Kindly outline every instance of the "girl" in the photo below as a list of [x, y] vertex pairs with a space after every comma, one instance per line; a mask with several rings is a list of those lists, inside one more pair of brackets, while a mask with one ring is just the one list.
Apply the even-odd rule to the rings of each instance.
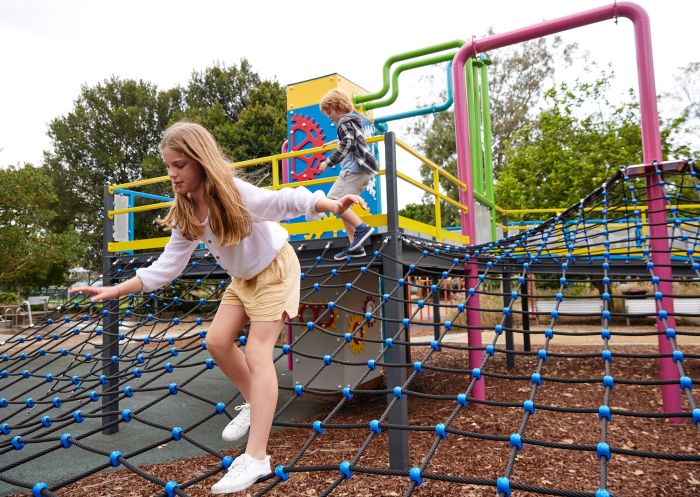
[[[340, 215], [357, 202], [366, 209], [364, 201], [358, 195], [346, 195], [336, 200], [327, 199], [319, 190], [313, 193], [304, 188], [287, 188], [275, 191], [258, 188], [234, 176], [227, 160], [221, 152], [213, 136], [203, 126], [188, 122], [179, 122], [166, 129], [160, 148], [175, 195], [174, 204], [160, 224], [171, 230], [171, 237], [159, 258], [149, 267], [137, 269], [135, 277], [112, 287], [84, 287], [73, 290], [91, 295], [93, 302], [158, 289], [180, 274], [188, 264], [192, 252], [201, 239], [223, 269], [232, 277], [232, 282], [223, 295], [220, 306], [207, 333], [207, 348], [217, 364], [243, 395], [246, 403], [235, 408], [240, 412], [224, 429], [222, 436], [227, 442], [239, 439], [250, 429], [246, 452], [235, 460], [224, 477], [212, 487], [212, 493], [219, 494], [241, 491], [271, 472], [270, 457], [265, 454], [278, 394], [277, 377], [272, 359], [274, 346], [282, 330], [285, 314], [291, 319], [298, 314], [300, 287], [300, 265], [288, 241], [288, 233], [276, 222], [304, 214], [309, 219], [317, 219], [323, 211]], [[234, 344], [243, 327], [250, 320], [250, 327], [245, 354]]]

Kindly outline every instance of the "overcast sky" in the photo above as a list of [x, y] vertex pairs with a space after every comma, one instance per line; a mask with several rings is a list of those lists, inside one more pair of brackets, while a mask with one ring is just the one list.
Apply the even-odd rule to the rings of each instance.
[[[69, 112], [83, 84], [93, 85], [111, 76], [146, 80], [164, 89], [187, 82], [193, 70], [202, 70], [218, 61], [232, 66], [245, 56], [262, 76], [286, 84], [336, 72], [373, 92], [381, 87], [381, 64], [393, 54], [456, 39], [480, 37], [491, 27], [499, 33], [611, 3], [598, 0], [496, 0], [476, 2], [464, 0], [391, 1], [359, 0], [332, 2], [319, 0], [294, 2], [209, 0], [0, 0], [0, 59], [3, 70], [0, 83], [0, 167], [24, 162], [41, 163], [42, 152], [51, 146], [46, 134], [48, 121]], [[657, 92], [671, 91], [678, 68], [700, 59], [700, 45], [695, 38], [700, 11], [698, 0], [639, 0], [651, 18]], [[614, 64], [620, 85], [636, 88], [632, 23], [622, 18], [616, 26], [613, 20], [563, 34], [565, 42], [578, 42], [598, 62]], [[402, 98], [390, 109], [377, 111], [377, 115], [402, 111], [414, 106], [420, 92], [416, 77], [401, 78]], [[445, 85], [436, 81], [435, 93]]]

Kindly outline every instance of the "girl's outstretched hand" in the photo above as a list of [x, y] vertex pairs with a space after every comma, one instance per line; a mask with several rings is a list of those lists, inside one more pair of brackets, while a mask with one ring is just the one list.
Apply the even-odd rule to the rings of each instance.
[[340, 215], [355, 204], [359, 204], [363, 209], [368, 210], [368, 207], [365, 201], [362, 197], [358, 195], [347, 194], [337, 200], [337, 205], [334, 211], [336, 214]]
[[118, 290], [116, 286], [110, 286], [108, 287], [77, 287], [69, 290], [69, 293], [80, 293], [92, 296], [91, 297], [91, 302], [95, 302], [112, 299], [118, 298]]

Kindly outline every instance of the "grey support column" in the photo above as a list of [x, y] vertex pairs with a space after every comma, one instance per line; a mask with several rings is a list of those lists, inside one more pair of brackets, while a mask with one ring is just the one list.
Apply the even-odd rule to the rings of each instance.
[[[102, 320], [103, 332], [102, 372], [108, 379], [102, 388], [102, 433], [107, 434], [113, 434], [119, 431], [118, 422], [111, 426], [106, 426], [118, 419], [118, 414], [105, 415], [105, 413], [119, 411], [118, 379], [115, 379], [119, 373], [119, 363], [113, 364], [110, 357], [119, 355], [119, 344], [118, 335], [119, 331], [118, 320], [119, 305], [117, 301], [109, 301], [104, 303], [104, 309], [108, 311]], [[108, 212], [113, 209], [113, 198], [105, 185], [104, 190], [103, 249], [103, 261], [102, 274], [103, 286], [109, 286], [117, 284], [116, 267], [112, 265], [112, 259], [109, 254], [108, 245], [113, 239], [113, 220], [109, 218]]]
[[[402, 260], [402, 247], [399, 230], [398, 219], [398, 202], [396, 164], [396, 149], [394, 133], [390, 132], [385, 134], [385, 155], [387, 210], [387, 228], [390, 239], [384, 253], [393, 259], [383, 258], [383, 275], [387, 277], [387, 286], [394, 286], [396, 279], [403, 277], [403, 265], [398, 261]], [[408, 447], [408, 432], [404, 430], [390, 430], [388, 431], [389, 443], [389, 460], [391, 469], [407, 470], [409, 466]], [[404, 316], [402, 302], [391, 299], [384, 304], [385, 328], [385, 337], [399, 337], [401, 322]], [[409, 399], [405, 396], [400, 399], [396, 399], [393, 394], [388, 394], [387, 403], [397, 400], [395, 404], [389, 413], [388, 423], [404, 425], [408, 424], [407, 405]], [[387, 386], [390, 391], [397, 386], [404, 386], [406, 379], [406, 369], [401, 367], [386, 368], [386, 376]], [[406, 346], [396, 345], [386, 351], [386, 361], [392, 363], [402, 363], [406, 357]], [[394, 296], [399, 299], [405, 297], [402, 291]]]
[[[436, 285], [437, 289], [433, 294], [433, 311], [434, 333], [434, 339], [437, 340], [439, 339], [441, 331], [441, 325], [440, 300], [440, 296], [439, 279], [438, 277], [431, 278], [431, 282]], [[443, 285], [447, 285], [446, 284], [443, 280]]]
[[530, 339], [530, 333], [529, 298], [529, 273], [525, 277], [524, 289], [521, 285], [522, 303], [522, 307], [523, 315], [522, 313], [523, 337], [523, 350], [527, 352], [531, 350]]
[[[511, 369], [515, 367], [515, 355], [509, 351], [514, 351], [513, 326], [513, 317], [512, 312], [514, 309], [515, 305], [513, 305], [509, 314], [505, 318], [504, 323], [506, 342], [506, 347], [507, 351], [506, 358], [506, 364], [508, 369]], [[511, 273], [505, 271], [502, 273], [503, 305], [504, 308], [510, 306], [512, 289], [511, 280]]]

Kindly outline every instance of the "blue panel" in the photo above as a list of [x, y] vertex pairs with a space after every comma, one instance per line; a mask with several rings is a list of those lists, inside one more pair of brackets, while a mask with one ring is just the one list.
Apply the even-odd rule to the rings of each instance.
[[[290, 111], [287, 114], [289, 151], [308, 149], [321, 146], [337, 139], [337, 132], [336, 125], [320, 111], [319, 104]], [[328, 157], [332, 152], [296, 158], [287, 162], [287, 174], [291, 183], [329, 177], [336, 177], [340, 170], [339, 166], [328, 169], [322, 173], [318, 173], [318, 167], [324, 157]], [[370, 182], [368, 189], [362, 195], [363, 199], [367, 202], [370, 212], [374, 214], [382, 211], [380, 184], [379, 176], [375, 176]], [[361, 116], [364, 132], [366, 137], [374, 136], [376, 129], [369, 120]], [[311, 191], [322, 190], [325, 194], [330, 190], [332, 183], [308, 187]], [[377, 144], [371, 144], [375, 157], [379, 158]], [[302, 240], [307, 237], [301, 235], [293, 235], [291, 240]], [[322, 234], [321, 238], [333, 238], [333, 233], [327, 232]], [[288, 222], [301, 222], [306, 220], [303, 216]], [[340, 231], [337, 236], [345, 236], [345, 231]]]

